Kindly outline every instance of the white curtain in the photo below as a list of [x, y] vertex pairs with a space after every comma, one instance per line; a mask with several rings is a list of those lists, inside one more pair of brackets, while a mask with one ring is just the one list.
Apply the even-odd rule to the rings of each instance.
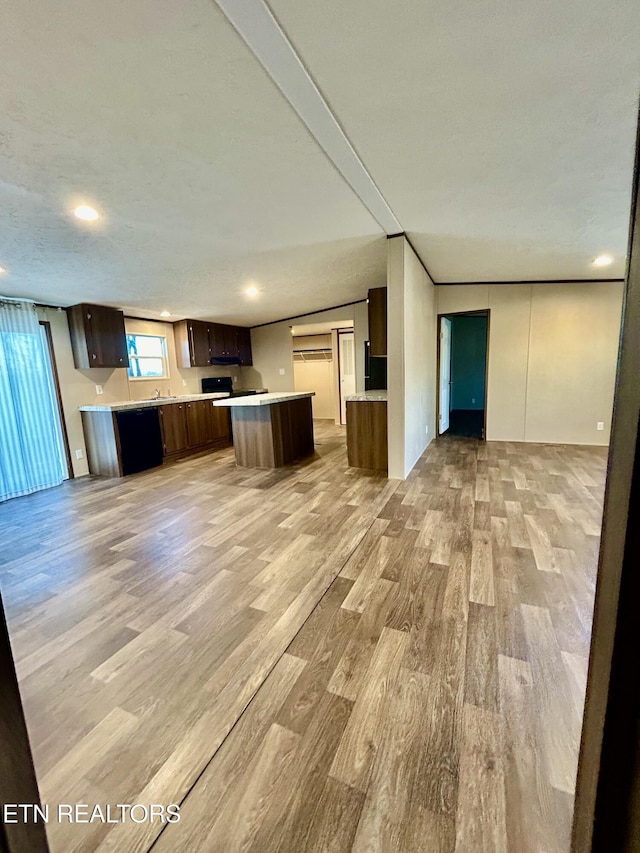
[[0, 501], [57, 485], [67, 476], [62, 436], [51, 362], [35, 307], [32, 303], [0, 300]]

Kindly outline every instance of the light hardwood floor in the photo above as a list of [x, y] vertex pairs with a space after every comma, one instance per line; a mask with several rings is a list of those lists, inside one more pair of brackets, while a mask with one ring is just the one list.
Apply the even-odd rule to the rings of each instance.
[[606, 458], [605, 449], [443, 440], [431, 446], [405, 483], [347, 468], [343, 431], [316, 423], [317, 457], [305, 465], [262, 473], [234, 468], [232, 449], [119, 481], [81, 481], [0, 506], [0, 576], [42, 796], [49, 803], [182, 803], [180, 823], [162, 824], [48, 825], [52, 851], [179, 851], [283, 851], [496, 851], [566, 853], [568, 842], [584, 690]]

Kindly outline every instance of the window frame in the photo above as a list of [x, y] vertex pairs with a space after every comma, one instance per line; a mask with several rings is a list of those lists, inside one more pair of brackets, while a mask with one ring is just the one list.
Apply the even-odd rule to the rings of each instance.
[[[127, 370], [127, 377], [129, 381], [146, 381], [148, 382], [159, 381], [170, 378], [167, 340], [166, 335], [131, 332], [126, 332], [127, 344], [127, 349], [129, 360], [129, 366]], [[161, 341], [162, 352], [162, 356], [142, 356], [129, 352], [129, 347], [128, 338], [155, 338]], [[161, 358], [163, 365], [163, 374], [160, 376], [132, 376], [130, 372], [134, 364], [137, 360], [147, 358]]]

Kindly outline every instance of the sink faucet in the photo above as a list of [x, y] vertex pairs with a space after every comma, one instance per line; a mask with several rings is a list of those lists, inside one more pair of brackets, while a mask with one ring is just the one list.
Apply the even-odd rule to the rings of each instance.
[[157, 399], [161, 396], [159, 388], [156, 388], [155, 391], [155, 398]]

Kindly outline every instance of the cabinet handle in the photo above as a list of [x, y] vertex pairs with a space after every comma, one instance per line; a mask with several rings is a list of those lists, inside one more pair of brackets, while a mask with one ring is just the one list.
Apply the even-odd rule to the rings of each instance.
[[92, 356], [93, 359], [97, 359], [95, 358], [97, 357], [95, 353], [93, 353]]

